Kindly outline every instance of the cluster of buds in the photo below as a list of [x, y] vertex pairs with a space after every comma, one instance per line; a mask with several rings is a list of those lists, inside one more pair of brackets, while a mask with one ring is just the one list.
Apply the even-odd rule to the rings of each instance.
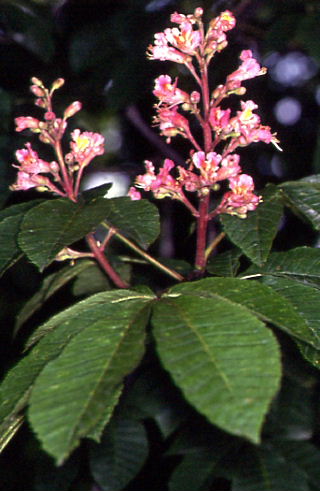
[[53, 83], [49, 91], [40, 80], [33, 76], [32, 81], [31, 92], [36, 96], [35, 105], [45, 110], [43, 120], [28, 116], [23, 116], [15, 119], [17, 132], [28, 130], [38, 135], [41, 142], [48, 144], [53, 148], [55, 155], [55, 160], [48, 162], [40, 159], [37, 152], [33, 150], [30, 142], [25, 144], [25, 148], [15, 151], [18, 164], [13, 164], [18, 170], [16, 182], [10, 188], [15, 191], [25, 190], [36, 188], [40, 191], [49, 191], [61, 196], [67, 197], [73, 201], [77, 200], [83, 171], [95, 157], [104, 153], [104, 137], [97, 133], [83, 132], [76, 128], [71, 134], [70, 151], [63, 153], [62, 141], [67, 125], [67, 120], [81, 110], [82, 105], [79, 101], [75, 101], [66, 108], [62, 118], [57, 117], [52, 106], [52, 99], [54, 92], [64, 84], [64, 80], [60, 78]]
[[[190, 157], [187, 161], [185, 167], [178, 166], [171, 160], [167, 159], [157, 173], [152, 162], [146, 161], [146, 174], [137, 176], [134, 187], [129, 190], [129, 196], [133, 199], [141, 199], [139, 188], [145, 191], [152, 191], [155, 197], [159, 199], [166, 197], [179, 200], [185, 204], [195, 216], [199, 217], [199, 212], [188, 200], [185, 192], [196, 192], [200, 200], [221, 188], [221, 181], [226, 181], [229, 188], [216, 209], [208, 213], [209, 219], [223, 212], [245, 218], [248, 211], [254, 210], [262, 199], [254, 193], [254, 185], [251, 177], [241, 172], [240, 157], [235, 151], [238, 147], [246, 146], [254, 142], [272, 143], [278, 148], [278, 140], [269, 127], [261, 124], [260, 117], [253, 112], [258, 107], [252, 100], [240, 101], [241, 109], [233, 116], [230, 109], [221, 107], [221, 102], [232, 94], [243, 96], [247, 89], [241, 84], [246, 80], [265, 74], [267, 70], [260, 66], [250, 50], [241, 51], [239, 68], [227, 76], [225, 83], [219, 86], [210, 94], [208, 79], [208, 66], [213, 56], [228, 45], [226, 32], [234, 28], [236, 21], [232, 13], [227, 10], [211, 21], [206, 32], [202, 20], [203, 10], [197, 7], [193, 15], [171, 14], [171, 21], [179, 26], [167, 29], [155, 35], [154, 45], [149, 46], [147, 54], [150, 59], [174, 62], [184, 64], [195, 79], [199, 90], [188, 93], [178, 87], [178, 79], [173, 80], [169, 75], [162, 74], [156, 79], [153, 93], [160, 101], [155, 105], [156, 113], [154, 123], [160, 128], [160, 134], [166, 137], [166, 142], [170, 143], [172, 137], [179, 135], [191, 142]], [[190, 116], [197, 119], [203, 131], [203, 142], [198, 142], [191, 131]]]

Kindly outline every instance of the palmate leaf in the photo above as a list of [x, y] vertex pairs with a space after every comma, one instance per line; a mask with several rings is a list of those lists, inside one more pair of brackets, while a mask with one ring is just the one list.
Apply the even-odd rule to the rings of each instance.
[[229, 251], [224, 252], [210, 258], [207, 265], [207, 269], [211, 274], [216, 276], [231, 277], [236, 277], [237, 273], [240, 266], [240, 258], [242, 254], [242, 250], [236, 248]]
[[281, 185], [286, 205], [295, 213], [306, 218], [313, 226], [316, 230], [320, 230], [320, 183], [314, 182], [315, 178], [312, 182], [299, 181], [287, 182]]
[[320, 349], [320, 320], [319, 316], [320, 308], [320, 293], [319, 289], [301, 283], [289, 278], [284, 278], [272, 276], [267, 276], [262, 278], [263, 282], [277, 292], [282, 298], [286, 298], [293, 306], [308, 327], [309, 336], [300, 338], [303, 341], [309, 343], [316, 349]]
[[99, 445], [92, 445], [90, 455], [90, 467], [94, 478], [98, 485], [105, 491], [121, 491], [138, 473], [143, 465], [148, 454], [148, 443], [146, 431], [142, 423], [138, 421], [116, 417], [111, 420], [106, 429]]
[[291, 301], [293, 297], [283, 294], [282, 296], [282, 291], [276, 291], [272, 288], [255, 281], [245, 281], [238, 278], [208, 278], [192, 284], [194, 291], [199, 291], [204, 296], [210, 296], [214, 294], [232, 301], [244, 306], [250, 310], [250, 312], [262, 320], [271, 323], [298, 339], [316, 346], [319, 344], [320, 339], [313, 328], [297, 308], [295, 303]]
[[94, 263], [93, 261], [86, 261], [81, 261], [77, 264], [73, 266], [69, 265], [45, 278], [40, 288], [24, 305], [16, 317], [15, 328], [16, 333], [24, 323], [50, 298], [61, 288], [84, 271], [92, 267]]
[[171, 374], [175, 382], [181, 389], [189, 402], [212, 423], [236, 435], [244, 436], [255, 442], [259, 441], [260, 428], [271, 401], [278, 389], [280, 378], [280, 361], [278, 345], [272, 333], [246, 308], [214, 293], [208, 295], [206, 290], [197, 289], [197, 282], [175, 286], [155, 305], [152, 321], [159, 354], [164, 366]]
[[31, 209], [39, 204], [42, 200], [37, 200], [29, 202], [11, 206], [0, 212], [0, 274], [2, 274], [23, 255], [21, 250], [18, 245], [18, 235], [21, 223], [25, 214]]
[[245, 278], [256, 277], [272, 276], [291, 279], [306, 285], [320, 288], [320, 251], [318, 248], [304, 247], [298, 247], [288, 251], [272, 253], [269, 258], [266, 264], [262, 268], [251, 267], [241, 276]]
[[105, 217], [105, 204], [107, 200], [101, 197], [93, 199], [90, 203], [74, 203], [66, 199], [58, 199], [42, 203], [28, 212], [23, 219], [19, 236], [19, 244], [21, 248], [32, 262], [42, 271], [45, 267], [49, 265], [61, 249], [84, 237], [88, 233], [93, 231]]
[[89, 201], [81, 200], [76, 204], [66, 199], [58, 199], [42, 203], [26, 214], [22, 222], [19, 237], [19, 245], [29, 258], [41, 271], [52, 262], [61, 249], [82, 238], [89, 233], [94, 231], [101, 222], [106, 219], [110, 227], [127, 229], [128, 234], [145, 246], [149, 245], [159, 235], [159, 222], [157, 208], [145, 200], [131, 202], [130, 198], [116, 198], [109, 200], [97, 195]]
[[260, 448], [250, 447], [252, 448], [243, 449], [241, 453], [241, 460], [239, 464], [238, 476], [234, 478], [232, 485], [232, 491], [287, 491], [291, 490], [298, 491], [310, 491], [308, 484], [306, 473], [290, 462], [284, 460], [282, 455], [274, 451], [264, 448]]
[[148, 247], [158, 236], [160, 232], [159, 214], [156, 206], [151, 203], [147, 200], [139, 200], [133, 201], [127, 197], [121, 197], [108, 200], [106, 211], [106, 221], [108, 225], [116, 228], [139, 243], [144, 247]]
[[220, 215], [224, 230], [231, 241], [243, 251], [243, 253], [257, 265], [262, 265], [267, 259], [271, 249], [273, 240], [274, 239], [278, 229], [283, 207], [281, 194], [276, 186], [271, 185], [267, 187], [263, 195], [263, 201], [254, 212], [249, 212], [246, 219], [241, 219], [237, 217], [228, 215]]
[[[140, 294], [134, 291], [122, 291], [99, 293], [68, 309], [68, 317], [57, 321], [57, 329], [78, 327], [78, 331], [55, 359], [47, 364], [35, 381], [30, 400], [29, 415], [30, 422], [44, 449], [61, 464], [84, 436], [99, 437], [102, 427], [110, 417], [121, 392], [123, 378], [136, 367], [144, 352], [145, 327], [148, 320], [150, 306], [154, 298], [153, 294]], [[51, 329], [47, 324], [41, 331]]]

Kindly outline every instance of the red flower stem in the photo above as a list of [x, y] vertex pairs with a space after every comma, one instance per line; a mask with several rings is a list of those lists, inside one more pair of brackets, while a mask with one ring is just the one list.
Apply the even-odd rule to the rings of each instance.
[[[207, 234], [207, 230], [209, 218], [209, 210], [210, 194], [208, 191], [208, 194], [200, 197], [199, 208], [198, 207], [199, 216], [197, 219], [197, 240], [195, 266], [196, 270], [204, 273], [206, 265], [207, 259], [205, 252], [206, 250]], [[204, 141], [204, 148], [206, 154], [212, 150], [212, 132], [209, 121], [210, 105], [210, 101], [207, 66], [205, 59], [202, 57], [200, 66], [201, 76], [201, 86], [203, 101], [203, 123], [202, 125]]]
[[96, 260], [99, 264], [102, 269], [118, 288], [124, 288], [122, 289], [128, 288], [129, 285], [123, 280], [121, 278], [111, 265], [103, 252], [98, 245], [93, 235], [94, 234], [88, 234], [86, 237], [87, 242]]

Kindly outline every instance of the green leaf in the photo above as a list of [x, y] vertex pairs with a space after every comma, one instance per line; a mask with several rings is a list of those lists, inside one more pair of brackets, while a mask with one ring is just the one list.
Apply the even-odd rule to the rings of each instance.
[[251, 267], [241, 276], [244, 278], [268, 276], [282, 277], [292, 279], [303, 284], [315, 287], [320, 289], [320, 251], [318, 248], [304, 247], [298, 247], [285, 252], [277, 252], [271, 254], [267, 263], [262, 268]]
[[314, 491], [318, 490], [320, 479], [320, 453], [318, 448], [314, 445], [305, 441], [294, 442], [283, 441], [281, 442], [277, 442], [277, 450], [290, 462], [298, 469], [306, 473], [308, 480], [311, 484]]
[[290, 207], [293, 212], [306, 218], [313, 226], [316, 230], [320, 230], [320, 183], [310, 182], [295, 181], [293, 182], [287, 182], [281, 185], [284, 195], [285, 201], [288, 207]]
[[242, 254], [241, 250], [237, 248], [217, 255], [217, 256], [211, 256], [208, 262], [207, 269], [211, 274], [218, 276], [229, 277], [227, 276], [233, 277], [237, 275], [238, 270], [240, 266], [240, 262], [239, 260]]
[[228, 215], [220, 215], [224, 230], [231, 241], [243, 251], [243, 253], [257, 265], [262, 265], [267, 259], [271, 249], [273, 241], [278, 229], [283, 207], [281, 195], [276, 187], [272, 185], [267, 187], [263, 195], [263, 201], [254, 212], [249, 212], [246, 219], [241, 219], [237, 217]]
[[142, 467], [148, 454], [148, 442], [146, 432], [142, 423], [133, 420], [121, 419], [116, 417], [111, 420], [105, 431], [100, 444], [92, 446], [90, 454], [90, 465], [93, 476], [98, 485], [105, 491], [121, 491], [138, 473]]
[[210, 450], [205, 451], [201, 450], [196, 453], [184, 456], [183, 460], [175, 469], [171, 476], [169, 484], [169, 491], [185, 491], [189, 489], [193, 491], [210, 491], [212, 489], [212, 483], [221, 456], [213, 456]]
[[121, 391], [123, 378], [137, 366], [144, 352], [145, 327], [149, 317], [149, 307], [154, 298], [154, 295], [140, 295], [135, 292], [122, 290], [118, 292], [108, 292], [100, 293], [68, 309], [68, 316], [58, 321], [58, 328], [80, 326], [79, 331], [69, 342], [58, 357], [46, 365], [35, 382], [30, 400], [29, 417], [33, 429], [42, 443], [43, 448], [61, 464], [77, 445], [82, 437], [95, 436], [101, 432], [101, 421], [108, 422]]
[[73, 266], [69, 265], [45, 278], [40, 288], [24, 305], [16, 317], [15, 328], [16, 333], [24, 323], [50, 298], [61, 288], [84, 271], [91, 268], [94, 263], [91, 261], [80, 261], [79, 263]]
[[[299, 338], [303, 341], [309, 343], [315, 348], [320, 349], [320, 321], [319, 317], [320, 305], [320, 293], [318, 289], [298, 282], [292, 279], [269, 276], [262, 278], [263, 282], [271, 287], [280, 295], [288, 300], [293, 306], [308, 327], [308, 335]], [[288, 319], [288, 323], [290, 323], [290, 319]]]
[[125, 235], [130, 237], [147, 248], [158, 236], [160, 232], [159, 215], [157, 208], [147, 200], [139, 200], [133, 201], [127, 197], [120, 197], [107, 200], [106, 217], [106, 221], [110, 227], [114, 227], [118, 229]]
[[[271, 323], [298, 339], [312, 344], [316, 346], [319, 344], [319, 338], [315, 331], [313, 326], [309, 325], [306, 319], [297, 307], [291, 296], [283, 294], [280, 289], [276, 292], [270, 287], [252, 280], [248, 281], [235, 278], [209, 278], [200, 281], [195, 284], [194, 288], [199, 291], [206, 292], [206, 295], [216, 294], [246, 307], [255, 315], [263, 321]], [[314, 295], [312, 300], [315, 300]]]
[[274, 401], [266, 419], [264, 427], [264, 436], [276, 444], [282, 440], [292, 441], [311, 438], [314, 432], [316, 404], [314, 398], [314, 388], [315, 380], [309, 378], [301, 384], [301, 380], [297, 380], [284, 376], [282, 382], [281, 390]]
[[0, 273], [2, 274], [22, 256], [22, 252], [18, 246], [17, 240], [18, 234], [22, 220], [26, 212], [39, 204], [39, 200], [11, 206], [0, 212]]
[[287, 491], [291, 490], [298, 491], [310, 491], [307, 480], [306, 473], [302, 471], [294, 465], [284, 460], [282, 455], [268, 449], [250, 447], [252, 448], [243, 449], [241, 453], [241, 460], [238, 466], [239, 467], [238, 476], [233, 480], [232, 491]]
[[34, 208], [26, 214], [21, 226], [21, 231], [19, 235], [19, 244], [21, 248], [32, 262], [42, 271], [45, 267], [49, 265], [62, 248], [69, 245], [82, 238], [88, 233], [93, 231], [105, 217], [107, 208], [105, 204], [109, 201], [99, 196], [93, 199], [88, 203], [74, 203], [66, 199], [58, 199], [50, 201], [46, 201]]
[[304, 343], [300, 341], [296, 341], [296, 343], [303, 357], [315, 367], [319, 369], [320, 369], [320, 350], [314, 348], [308, 344]]
[[212, 423], [236, 435], [244, 436], [255, 442], [259, 441], [259, 432], [270, 403], [279, 386], [280, 374], [280, 365], [279, 348], [271, 332], [254, 316], [244, 307], [213, 293], [209, 295], [203, 290], [197, 290], [197, 281], [172, 288], [155, 306], [152, 321], [154, 325], [158, 351], [165, 368], [170, 372], [175, 382], [181, 389], [189, 402]]

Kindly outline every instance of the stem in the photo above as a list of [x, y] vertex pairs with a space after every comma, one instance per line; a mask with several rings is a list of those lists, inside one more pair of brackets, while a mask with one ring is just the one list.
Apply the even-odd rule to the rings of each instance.
[[199, 209], [199, 216], [197, 220], [197, 246], [195, 264], [195, 268], [201, 272], [204, 272], [206, 265], [207, 258], [205, 253], [206, 247], [207, 229], [209, 218], [208, 212], [209, 206], [210, 195], [209, 194], [200, 198]]
[[128, 239], [118, 231], [112, 227], [107, 224], [108, 223], [104, 221], [102, 225], [110, 230], [111, 228], [113, 231], [115, 236], [134, 251], [144, 258], [149, 262], [164, 272], [178, 281], [184, 281], [184, 277], [179, 273], [161, 263], [156, 259], [150, 255], [145, 251]]
[[207, 260], [213, 251], [224, 238], [226, 234], [223, 232], [222, 232], [216, 236], [206, 249], [205, 254]]
[[63, 154], [61, 146], [61, 142], [59, 140], [54, 143], [54, 148], [60, 167], [63, 179], [64, 188], [69, 198], [74, 202], [76, 202], [76, 199], [73, 192], [72, 185], [70, 178], [68, 174], [64, 160]]
[[101, 267], [114, 283], [118, 288], [128, 288], [129, 285], [123, 280], [121, 278], [118, 274], [113, 268], [107, 259], [104, 253], [97, 244], [93, 234], [88, 234], [86, 237], [87, 242], [95, 258]]

